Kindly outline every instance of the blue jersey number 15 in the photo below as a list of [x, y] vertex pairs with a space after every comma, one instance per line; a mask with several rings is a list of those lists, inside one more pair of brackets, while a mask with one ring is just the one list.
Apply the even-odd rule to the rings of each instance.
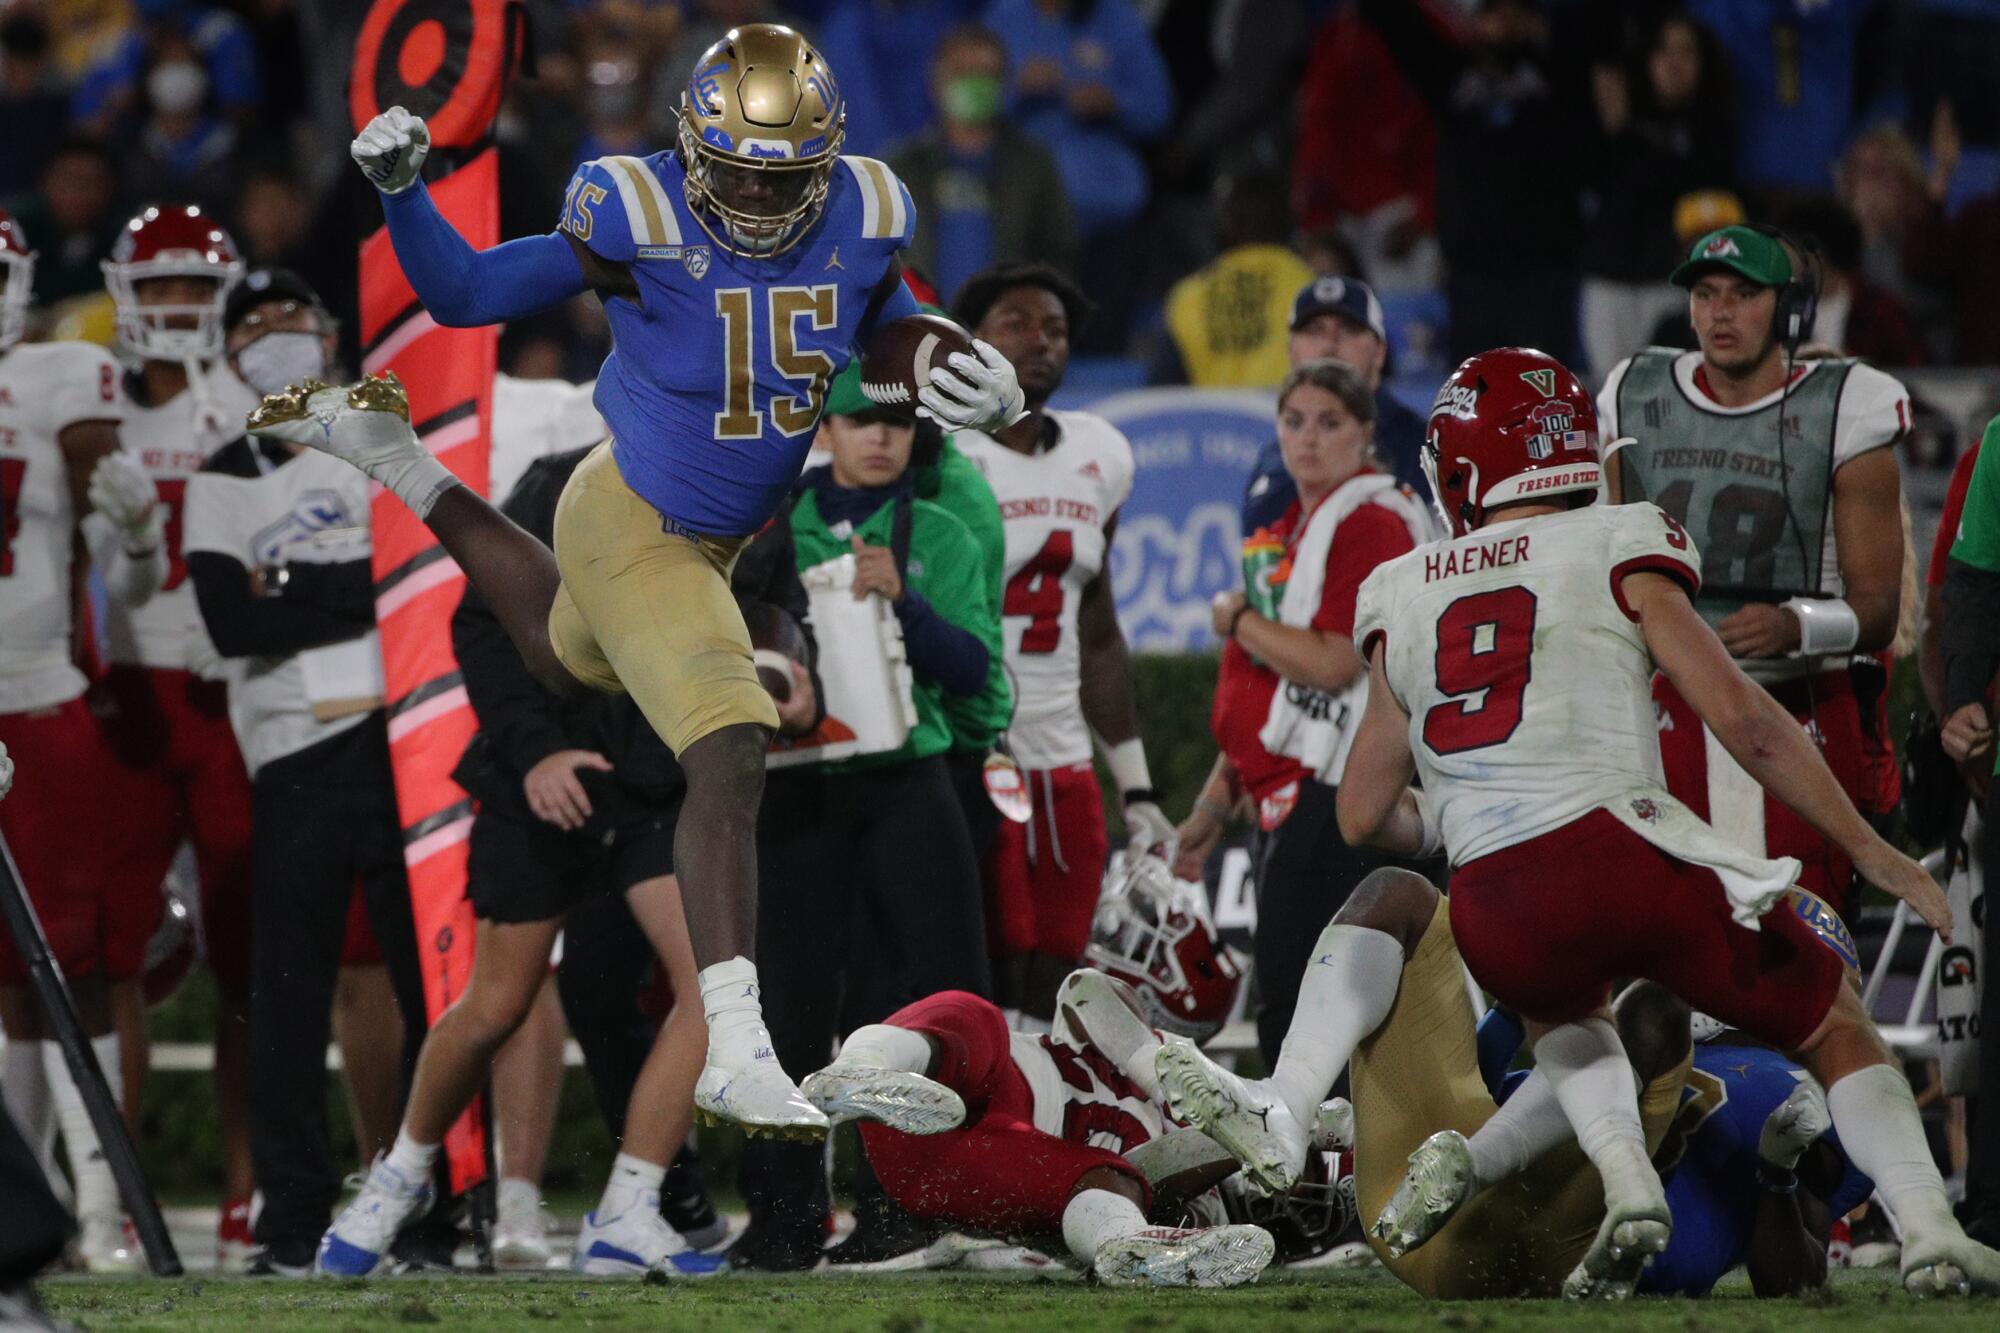
[[716, 439], [762, 438], [766, 409], [774, 426], [785, 436], [796, 436], [815, 427], [835, 365], [826, 352], [798, 347], [798, 320], [808, 317], [812, 331], [825, 331], [838, 326], [837, 285], [776, 287], [765, 288], [765, 327], [770, 365], [784, 378], [802, 383], [803, 394], [771, 396], [762, 411], [757, 407], [752, 359], [757, 350], [755, 289], [746, 287], [718, 289], [714, 294], [716, 314], [724, 329], [725, 407], [713, 417]]

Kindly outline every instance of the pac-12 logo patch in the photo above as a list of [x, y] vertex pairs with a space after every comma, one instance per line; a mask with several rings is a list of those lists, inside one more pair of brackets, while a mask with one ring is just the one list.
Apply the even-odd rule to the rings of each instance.
[[698, 281], [706, 276], [711, 266], [711, 256], [710, 247], [704, 246], [683, 246], [680, 258], [690, 277]]

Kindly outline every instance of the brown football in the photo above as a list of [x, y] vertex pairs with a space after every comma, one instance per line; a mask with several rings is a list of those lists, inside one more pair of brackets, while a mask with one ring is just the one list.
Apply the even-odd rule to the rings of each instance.
[[778, 702], [790, 699], [793, 683], [791, 674], [777, 658], [783, 657], [807, 666], [809, 651], [805, 636], [796, 619], [783, 608], [764, 602], [743, 602], [741, 606], [757, 660], [756, 669], [760, 682]]
[[913, 420], [917, 403], [917, 391], [928, 384], [931, 370], [945, 365], [951, 353], [972, 351], [972, 338], [960, 326], [941, 316], [921, 314], [895, 320], [876, 330], [863, 351], [860, 390], [879, 408]]

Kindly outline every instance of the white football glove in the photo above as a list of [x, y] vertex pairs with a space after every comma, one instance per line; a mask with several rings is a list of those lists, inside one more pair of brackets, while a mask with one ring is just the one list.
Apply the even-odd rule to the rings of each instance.
[[383, 193], [393, 195], [406, 191], [416, 180], [430, 145], [429, 133], [424, 120], [398, 105], [376, 115], [351, 143], [350, 154], [373, 185]]
[[1170, 861], [1177, 831], [1156, 802], [1143, 800], [1126, 803], [1123, 808], [1124, 820], [1128, 836], [1128, 856], [1137, 856], [1155, 852]]
[[1784, 1170], [1793, 1170], [1803, 1152], [1833, 1127], [1825, 1095], [1817, 1081], [1808, 1076], [1804, 1078], [1784, 1103], [1772, 1111], [1761, 1130], [1758, 1150], [1760, 1159], [1771, 1166]]
[[945, 367], [932, 369], [927, 386], [918, 390], [918, 413], [932, 418], [947, 430], [970, 429], [989, 433], [1013, 424], [1026, 415], [1025, 397], [1009, 360], [984, 340], [974, 339], [972, 345], [977, 356], [953, 352]]
[[0, 743], [0, 799], [4, 799], [11, 789], [14, 777], [15, 766], [13, 761], [7, 753], [4, 743]]
[[100, 459], [91, 474], [86, 492], [93, 508], [117, 528], [126, 553], [136, 555], [149, 554], [160, 546], [166, 518], [165, 508], [159, 502], [157, 488], [140, 463], [129, 454], [113, 451]]

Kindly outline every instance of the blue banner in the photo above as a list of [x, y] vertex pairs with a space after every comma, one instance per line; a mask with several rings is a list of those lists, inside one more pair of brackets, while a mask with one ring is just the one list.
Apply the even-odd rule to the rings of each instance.
[[1216, 592], [1240, 586], [1240, 502], [1258, 452], [1273, 437], [1275, 400], [1269, 392], [1163, 388], [1120, 393], [1080, 405], [1114, 423], [1130, 440], [1137, 465], [1132, 495], [1122, 510], [1112, 557], [1112, 573], [1120, 621], [1134, 651], [1208, 653], [1219, 646], [1210, 626], [1209, 602]]

